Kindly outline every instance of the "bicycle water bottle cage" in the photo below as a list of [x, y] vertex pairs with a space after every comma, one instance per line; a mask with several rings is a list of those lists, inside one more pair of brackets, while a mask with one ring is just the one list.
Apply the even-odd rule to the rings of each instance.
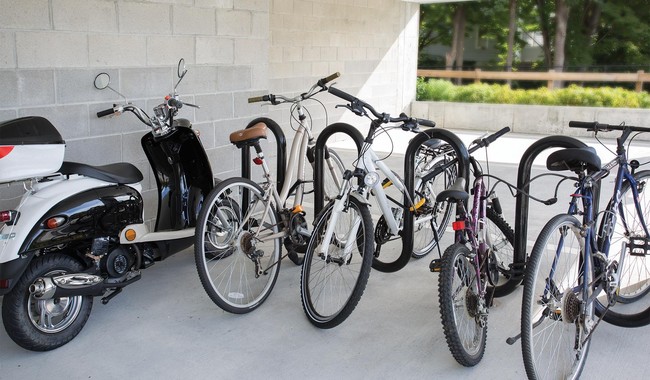
[[562, 149], [552, 153], [548, 156], [546, 165], [548, 170], [555, 171], [561, 171], [568, 170], [579, 174], [585, 170], [589, 173], [595, 172], [601, 170], [601, 161], [593, 147], [584, 147], [582, 148], [570, 148]]
[[267, 139], [266, 126], [264, 123], [260, 122], [251, 127], [231, 133], [229, 137], [231, 143], [235, 145], [239, 148], [246, 146], [250, 146], [258, 143], [260, 139]]

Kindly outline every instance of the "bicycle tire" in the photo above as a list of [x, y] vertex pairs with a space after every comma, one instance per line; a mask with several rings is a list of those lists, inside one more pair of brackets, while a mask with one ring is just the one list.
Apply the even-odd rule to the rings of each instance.
[[468, 367], [474, 366], [480, 362], [485, 352], [487, 332], [487, 309], [486, 300], [477, 293], [477, 270], [470, 251], [465, 245], [457, 243], [448, 247], [445, 251], [442, 258], [438, 287], [441, 319], [447, 344], [455, 360], [462, 365]]
[[[261, 225], [265, 229], [269, 229], [274, 233], [278, 233], [278, 218], [272, 206], [264, 222], [259, 219], [263, 213], [265, 206], [263, 201], [264, 191], [258, 184], [246, 178], [230, 178], [220, 183], [208, 194], [197, 220], [194, 249], [197, 271], [203, 287], [213, 302], [226, 311], [237, 314], [247, 313], [259, 307], [269, 296], [276, 282], [280, 266], [281, 248], [280, 239], [263, 242], [253, 238]], [[223, 215], [223, 221], [216, 216], [217, 209]], [[237, 204], [241, 211], [234, 210], [232, 204]], [[261, 259], [256, 265], [255, 257]], [[258, 266], [263, 273], [257, 273]], [[224, 224], [227, 218], [229, 226]], [[232, 282], [233, 277], [238, 281]]]
[[[592, 326], [595, 322], [595, 314], [593, 304], [583, 313], [584, 292], [577, 294], [572, 289], [583, 287], [584, 252], [584, 239], [581, 235], [582, 223], [572, 215], [562, 214], [554, 217], [543, 227], [535, 243], [526, 268], [522, 301], [521, 322], [522, 351], [526, 372], [529, 379], [577, 379], [583, 370], [591, 341], [588, 330], [584, 326]], [[591, 273], [587, 273], [587, 284], [592, 283]], [[550, 284], [551, 290], [546, 292], [547, 284]], [[558, 252], [558, 246], [563, 249]]]
[[[349, 196], [347, 205], [340, 213], [336, 222], [335, 241], [331, 242], [328, 248], [329, 257], [325, 261], [320, 251], [322, 239], [334, 211], [334, 200], [324, 208], [315, 221], [315, 226], [306, 252], [301, 274], [301, 298], [304, 312], [312, 324], [323, 329], [333, 328], [341, 323], [352, 313], [359, 301], [365, 289], [370, 274], [373, 245], [373, 228], [371, 215], [367, 205], [353, 196]], [[340, 243], [346, 239], [336, 239], [336, 236], [342, 236], [347, 233], [354, 232], [354, 224], [357, 219], [360, 223], [354, 241], [350, 246], [351, 252], [347, 255], [343, 252], [345, 244]]]
[[[647, 296], [650, 291], [650, 258], [644, 255], [640, 256], [631, 255], [629, 252], [624, 256], [623, 267], [617, 270], [621, 271], [618, 292], [616, 296], [616, 304], [607, 309], [607, 298], [603, 295], [597, 299], [596, 308], [597, 314], [602, 317], [605, 322], [621, 327], [640, 327], [650, 324], [650, 297]], [[610, 248], [608, 256], [609, 262], [613, 260], [620, 262], [622, 243], [630, 243], [630, 236], [641, 236], [645, 235], [634, 205], [633, 195], [629, 182], [625, 180], [620, 191], [621, 201], [621, 209], [613, 210], [612, 199], [609, 203], [599, 228], [599, 237], [603, 238], [607, 234], [611, 237]], [[639, 202], [646, 223], [650, 222], [650, 196], [646, 196], [650, 190], [645, 187], [650, 184], [650, 170], [644, 170], [633, 174], [638, 184]], [[616, 214], [614, 229], [610, 232], [605, 230], [610, 223], [612, 216]], [[621, 221], [620, 212], [623, 213], [629, 230], [626, 232]]]
[[490, 244], [490, 256], [488, 260], [488, 265], [492, 283], [496, 284], [487, 288], [492, 289], [494, 297], [503, 297], [513, 292], [519, 284], [511, 281], [507, 273], [510, 271], [510, 265], [514, 259], [514, 231], [504, 219], [491, 207], [487, 207], [486, 212], [487, 219], [486, 222], [487, 231]]
[[[416, 210], [413, 228], [413, 248], [412, 257], [417, 259], [427, 256], [437, 245], [439, 240], [443, 235], [450, 221], [453, 209], [453, 202], [444, 201], [442, 202], [437, 202], [436, 197], [439, 192], [444, 190], [453, 184], [457, 176], [457, 165], [452, 165], [439, 175], [426, 182], [422, 182], [416, 187], [414, 203], [417, 205], [423, 197], [426, 202]], [[424, 171], [429, 172], [440, 166], [445, 164], [454, 158], [453, 151], [448, 152], [438, 149], [439, 155], [433, 158], [433, 162], [425, 163]], [[429, 226], [421, 220], [430, 220]]]

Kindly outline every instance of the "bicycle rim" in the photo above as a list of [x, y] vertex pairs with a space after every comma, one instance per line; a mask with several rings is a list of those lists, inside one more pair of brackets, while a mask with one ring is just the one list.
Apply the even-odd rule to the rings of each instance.
[[262, 189], [252, 181], [241, 178], [234, 178], [222, 182], [214, 188], [204, 203], [196, 226], [195, 256], [198, 273], [204, 288], [212, 300], [221, 308], [232, 313], [245, 313], [253, 310], [263, 303], [270, 293], [277, 278], [280, 262], [280, 239], [259, 239], [266, 234], [278, 233], [277, 218], [272, 207], [263, 219], [265, 207]]
[[[581, 224], [575, 217], [568, 215], [559, 215], [550, 220], [542, 230], [533, 248], [526, 270], [522, 308], [522, 351], [527, 374], [530, 379], [577, 379], [584, 367], [591, 339], [587, 339], [589, 329], [595, 322], [595, 315], [592, 302], [585, 315], [582, 305], [585, 299], [583, 271], [585, 267], [583, 254], [584, 240], [581, 236]], [[587, 283], [591, 282], [591, 276], [587, 275]]]

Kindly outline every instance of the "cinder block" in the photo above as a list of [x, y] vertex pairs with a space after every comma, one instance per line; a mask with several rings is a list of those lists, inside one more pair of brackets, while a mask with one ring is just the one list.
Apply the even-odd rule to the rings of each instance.
[[[235, 162], [240, 162], [239, 156], [236, 157], [237, 154], [240, 154], [238, 149], [236, 149], [233, 145], [229, 145], [208, 150], [208, 158], [213, 171], [213, 175], [226, 172], [233, 172], [235, 169]], [[242, 176], [239, 170], [239, 174], [234, 175]], [[229, 177], [220, 177], [224, 179]]]
[[174, 34], [216, 35], [216, 26], [215, 9], [211, 8], [203, 8], [180, 6], [173, 6], [173, 30]]
[[135, 132], [133, 133], [125, 133], [121, 135], [121, 146], [122, 154], [121, 161], [134, 163], [137, 162], [146, 162], [147, 160], [146, 156], [142, 148], [141, 139], [144, 134], [145, 133]]
[[210, 7], [226, 9], [233, 9], [233, 0], [195, 0], [194, 5], [198, 7]]
[[247, 10], [258, 11], [268, 12], [270, 9], [270, 0], [234, 0], [233, 4], [235, 9]]
[[[151, 68], [129, 68], [120, 70], [120, 92], [128, 98], [158, 98], [161, 102], [164, 97], [170, 93], [177, 79], [177, 66], [169, 67]], [[179, 91], [182, 91], [185, 81], [193, 74], [190, 70], [186, 77], [179, 86]]]
[[64, 139], [74, 139], [87, 137], [89, 133], [88, 122], [88, 106], [84, 104], [82, 105], [58, 105], [50, 107], [23, 108], [19, 109], [19, 117], [28, 116], [42, 116], [49, 120], [58, 130]]
[[266, 39], [270, 38], [270, 18], [268, 13], [254, 12], [252, 14], [253, 18], [252, 19], [252, 29], [251, 36], [258, 38], [266, 38]]
[[272, 12], [274, 15], [279, 14], [292, 14], [293, 12], [294, 1], [292, 0], [271, 0], [272, 2]]
[[0, 24], [2, 28], [15, 29], [51, 29], [48, 0], [0, 0]]
[[218, 69], [218, 73], [217, 86], [219, 91], [236, 91], [247, 90], [251, 88], [251, 80], [252, 78], [250, 66], [220, 66]]
[[117, 135], [92, 138], [74, 139], [67, 139], [64, 160], [86, 163], [92, 165], [103, 165], [122, 161], [120, 152], [121, 142], [121, 137]]
[[205, 122], [203, 123], [194, 123], [192, 126], [193, 129], [199, 133], [199, 138], [205, 150], [206, 149], [211, 149], [215, 147], [214, 144], [215, 127], [213, 122]]
[[19, 68], [62, 67], [68, 68], [73, 67], [86, 67], [88, 64], [88, 52], [87, 37], [85, 34], [65, 32], [16, 32], [17, 63]]
[[295, 46], [291, 47], [288, 46], [283, 48], [283, 62], [287, 63], [290, 62], [303, 61], [303, 48], [299, 46]]
[[196, 64], [232, 64], [234, 61], [234, 43], [233, 39], [220, 37], [200, 37], [196, 36]]
[[232, 93], [227, 93], [223, 94], [197, 95], [195, 98], [197, 104], [201, 105], [201, 109], [196, 111], [196, 122], [213, 121], [223, 119], [228, 119], [233, 117], [233, 97]]
[[152, 34], [168, 34], [171, 29], [171, 7], [165, 4], [137, 3], [125, 2], [118, 2], [119, 29], [121, 33]]
[[18, 98], [21, 106], [32, 106], [49, 105], [55, 103], [54, 84], [54, 75], [53, 70], [17, 70], [18, 88]]
[[114, 67], [127, 66], [144, 66], [146, 63], [146, 36], [122, 35], [110, 35], [106, 34], [96, 35], [89, 35], [89, 36], [89, 62], [90, 66]]
[[216, 15], [217, 19], [217, 34], [221, 36], [249, 36], [252, 32], [252, 15], [250, 11], [230, 10], [219, 10]]
[[96, 101], [108, 104], [115, 99], [117, 95], [113, 91], [96, 89], [94, 85], [95, 77], [101, 72], [105, 72], [109, 74], [111, 78], [111, 86], [120, 92], [119, 87], [120, 80], [117, 70], [89, 69], [59, 69], [54, 71], [54, 76], [56, 83], [56, 95], [57, 103], [80, 103]]
[[269, 42], [267, 40], [259, 39], [235, 39], [235, 64], [239, 65], [246, 64], [254, 64], [260, 62], [266, 61], [268, 57]]
[[55, 30], [85, 31], [98, 32], [117, 32], [117, 16], [115, 3], [97, 0], [52, 0], [53, 24]]
[[18, 117], [17, 114], [16, 110], [0, 110], [0, 122], [3, 121], [14, 119]]
[[252, 87], [257, 88], [269, 88], [268, 84], [269, 82], [269, 67], [267, 63], [260, 63], [251, 66], [252, 72]]
[[3, 103], [2, 107], [15, 107], [20, 104], [19, 95], [20, 97], [19, 88], [19, 82], [18, 75], [17, 71], [13, 70], [0, 70], [0, 88], [2, 88], [3, 94], [6, 97]]
[[191, 66], [188, 73], [182, 83], [180, 90], [181, 92], [198, 94], [213, 93], [217, 92], [218, 86], [218, 69], [216, 65], [211, 65], [207, 66]]
[[185, 36], [151, 36], [147, 38], [147, 66], [176, 65], [181, 57], [185, 59], [186, 63], [189, 65], [194, 63], [194, 54], [195, 42], [193, 37]]
[[14, 33], [6, 31], [0, 31], [0, 68], [12, 68], [16, 67], [15, 46], [15, 38]]

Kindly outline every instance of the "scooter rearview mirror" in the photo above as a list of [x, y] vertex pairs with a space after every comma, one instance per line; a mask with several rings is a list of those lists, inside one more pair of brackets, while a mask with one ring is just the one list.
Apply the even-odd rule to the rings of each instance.
[[94, 87], [100, 90], [103, 90], [109, 87], [110, 81], [110, 76], [108, 73], [102, 72], [96, 76], [94, 80]]
[[178, 77], [182, 79], [185, 74], [186, 74], [187, 70], [185, 64], [184, 58], [181, 58], [178, 63], [177, 73]]

